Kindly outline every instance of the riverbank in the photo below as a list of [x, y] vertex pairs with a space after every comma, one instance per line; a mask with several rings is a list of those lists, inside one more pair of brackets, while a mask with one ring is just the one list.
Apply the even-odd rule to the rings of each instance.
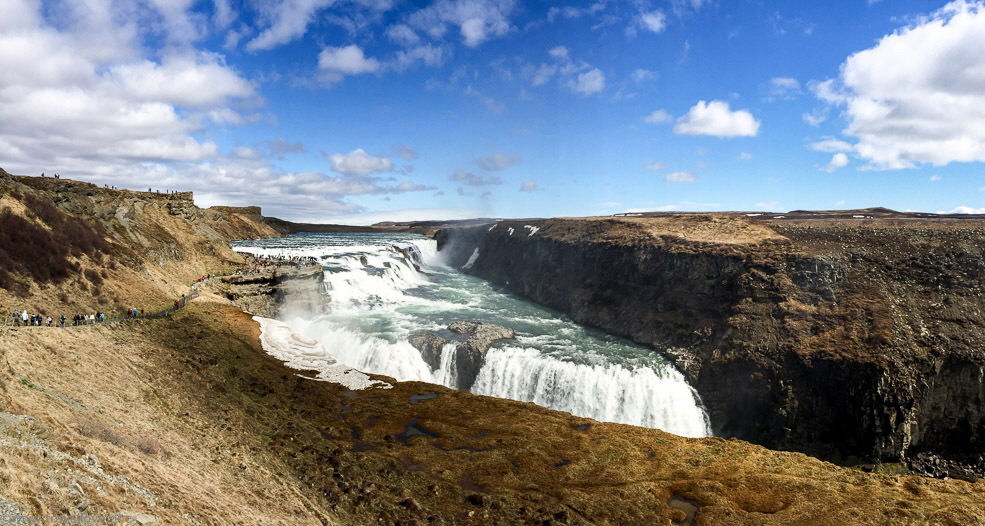
[[868, 474], [827, 464], [800, 454], [776, 452], [736, 440], [686, 439], [655, 430], [594, 422], [529, 404], [476, 396], [430, 384], [389, 382], [393, 388], [351, 391], [339, 385], [310, 380], [262, 352], [258, 325], [247, 314], [207, 294], [170, 318], [73, 331], [10, 330], [0, 335], [4, 364], [2, 396], [6, 424], [0, 433], [7, 453], [0, 465], [0, 477], [7, 482], [3, 497], [23, 513], [33, 515], [109, 514], [124, 510], [152, 515], [162, 524], [357, 524], [370, 522], [452, 524], [631, 524], [686, 520], [690, 502], [704, 521], [720, 524], [758, 524], [804, 522], [827, 524], [939, 521], [968, 524], [985, 520], [985, 484]]

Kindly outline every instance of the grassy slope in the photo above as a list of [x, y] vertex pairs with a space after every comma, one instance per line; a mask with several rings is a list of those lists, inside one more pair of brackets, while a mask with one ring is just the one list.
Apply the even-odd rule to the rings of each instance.
[[[148, 512], [166, 523], [267, 524], [371, 523], [382, 517], [384, 523], [488, 524], [549, 523], [651, 524], [686, 518], [684, 513], [667, 505], [675, 495], [698, 505], [697, 524], [980, 523], [985, 520], [984, 484], [868, 474], [837, 467], [800, 454], [776, 452], [735, 440], [681, 438], [658, 431], [589, 421], [524, 403], [475, 396], [428, 384], [408, 383], [352, 394], [332, 384], [307, 380], [262, 353], [257, 344], [258, 325], [237, 309], [205, 298], [171, 319], [75, 330], [19, 329], [0, 332], [3, 366], [2, 402], [6, 412], [32, 416], [35, 421], [6, 427], [0, 437], [6, 444], [0, 471], [5, 496], [34, 513], [71, 513], [81, 498], [72, 492], [72, 479], [83, 489], [92, 514], [128, 509]], [[413, 422], [440, 437], [400, 437], [409, 423]], [[97, 456], [105, 477], [86, 468], [86, 454]], [[410, 395], [430, 392], [440, 396], [411, 403]], [[43, 457], [31, 434], [53, 452]]]

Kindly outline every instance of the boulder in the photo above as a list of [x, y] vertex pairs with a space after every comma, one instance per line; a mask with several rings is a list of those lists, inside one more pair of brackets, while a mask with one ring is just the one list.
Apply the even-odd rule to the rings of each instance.
[[410, 335], [408, 340], [410, 344], [420, 352], [424, 360], [430, 367], [432, 371], [437, 370], [440, 366], [443, 346], [449, 342], [445, 339], [432, 332], [422, 332]]
[[455, 363], [457, 383], [456, 388], [463, 390], [467, 390], [471, 388], [484, 362], [485, 354], [494, 342], [515, 338], [515, 333], [513, 329], [492, 324], [477, 322], [456, 322], [447, 327], [451, 331], [458, 334], [467, 335], [468, 339], [457, 346]]

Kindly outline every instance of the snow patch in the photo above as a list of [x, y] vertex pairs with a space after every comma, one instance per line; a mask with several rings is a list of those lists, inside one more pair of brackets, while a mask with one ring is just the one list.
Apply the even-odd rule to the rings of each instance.
[[509, 227], [508, 232], [509, 235], [512, 236], [514, 232], [514, 228], [513, 227]]
[[749, 214], [745, 214], [749, 217], [757, 217], [762, 215], [764, 214], [758, 213], [747, 213]]
[[259, 323], [261, 328], [260, 342], [265, 352], [274, 357], [285, 362], [287, 366], [298, 370], [317, 371], [316, 379], [342, 385], [351, 390], [360, 390], [375, 386], [382, 388], [392, 388], [389, 383], [371, 379], [368, 375], [338, 362], [318, 341], [296, 333], [291, 327], [280, 321], [254, 315], [253, 319]]
[[495, 224], [491, 226], [488, 230], [488, 231], [492, 231], [494, 229], [499, 225], [497, 224]]
[[532, 236], [537, 233], [538, 230], [539, 232], [540, 227], [529, 225], [524, 225], [524, 228], [529, 230], [529, 234], [528, 237]]
[[477, 246], [474, 251], [466, 263], [460, 268], [465, 269], [470, 269], [473, 265], [477, 259], [479, 255], [479, 250]]

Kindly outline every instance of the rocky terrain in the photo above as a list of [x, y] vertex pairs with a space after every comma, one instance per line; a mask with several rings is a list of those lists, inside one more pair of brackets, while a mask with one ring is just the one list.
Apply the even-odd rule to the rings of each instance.
[[746, 214], [653, 214], [649, 217], [507, 221], [438, 232], [439, 248], [465, 271], [496, 282], [508, 290], [564, 312], [577, 321], [647, 344], [671, 357], [703, 397], [716, 435], [739, 438], [779, 449], [799, 451], [846, 464], [862, 466], [904, 462], [920, 473], [973, 479], [985, 472], [982, 444], [985, 439], [985, 318], [982, 313], [985, 306], [985, 220], [893, 213], [881, 209], [840, 213]]
[[[49, 272], [34, 274], [25, 239], [5, 230], [0, 240], [9, 277], [0, 287], [1, 304], [56, 313], [144, 306], [150, 312], [166, 306], [195, 282], [203, 292], [171, 316], [65, 329], [0, 326], [0, 523], [43, 519], [53, 524], [70, 517], [115, 524], [791, 524], [982, 523], [985, 519], [984, 483], [873, 473], [838, 466], [797, 453], [773, 451], [741, 440], [680, 438], [660, 431], [592, 421], [525, 403], [482, 397], [433, 385], [377, 377], [391, 386], [352, 391], [338, 384], [314, 380], [314, 373], [289, 369], [261, 349], [259, 324], [231, 301], [273, 314], [277, 295], [318, 292], [317, 274], [273, 268], [244, 276], [244, 259], [227, 248], [231, 239], [278, 234], [249, 209], [198, 209], [187, 193], [173, 196], [105, 189], [72, 181], [1, 175], [0, 214], [34, 239], [64, 242], [57, 232], [77, 223], [67, 249], [44, 261]], [[728, 236], [769, 234], [780, 247], [795, 243], [766, 225], [744, 222]], [[474, 348], [481, 355], [484, 340], [508, 336], [469, 324], [458, 327], [463, 345], [481, 333]], [[197, 279], [210, 273], [220, 277], [199, 283]]]

